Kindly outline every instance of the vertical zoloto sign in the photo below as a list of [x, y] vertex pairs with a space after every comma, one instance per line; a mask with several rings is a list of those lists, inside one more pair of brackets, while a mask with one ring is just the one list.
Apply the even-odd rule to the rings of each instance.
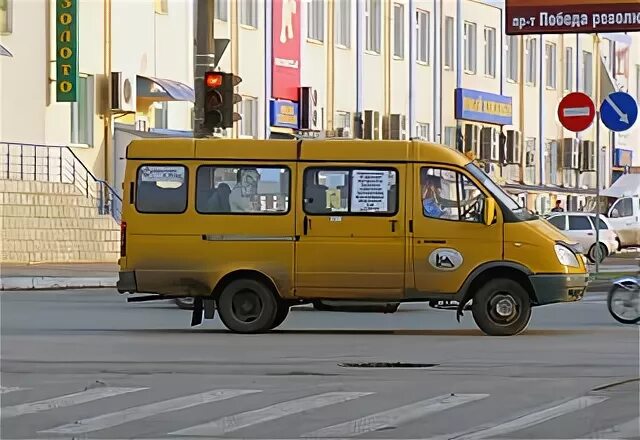
[[56, 98], [57, 102], [77, 102], [77, 90], [79, 73], [78, 70], [78, 4], [79, 0], [56, 0], [56, 68], [57, 72], [56, 83]]

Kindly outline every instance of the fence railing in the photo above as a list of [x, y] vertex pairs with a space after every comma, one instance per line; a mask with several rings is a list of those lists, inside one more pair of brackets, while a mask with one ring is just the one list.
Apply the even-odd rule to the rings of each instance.
[[71, 149], [66, 146], [61, 146], [0, 142], [0, 179], [72, 184], [92, 202], [100, 215], [111, 215], [118, 223], [121, 219], [122, 205], [122, 199], [108, 183], [95, 177]]

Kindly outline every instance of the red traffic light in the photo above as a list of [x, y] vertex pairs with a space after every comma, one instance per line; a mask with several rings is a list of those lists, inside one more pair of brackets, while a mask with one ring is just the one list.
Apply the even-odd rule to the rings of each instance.
[[211, 72], [207, 72], [205, 75], [205, 83], [207, 87], [212, 88], [217, 88], [223, 85], [223, 74], [219, 73]]

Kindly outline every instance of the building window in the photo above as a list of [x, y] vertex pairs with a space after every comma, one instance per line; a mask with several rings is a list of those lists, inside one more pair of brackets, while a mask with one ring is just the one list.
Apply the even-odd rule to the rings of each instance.
[[155, 107], [154, 116], [154, 125], [156, 129], [168, 129], [168, 102], [164, 101], [159, 103], [160, 107]]
[[247, 97], [243, 96], [242, 100], [239, 104], [238, 112], [239, 112], [242, 118], [239, 122], [239, 134], [243, 136], [249, 136], [254, 138], [258, 138], [258, 99], [253, 97]]
[[144, 165], [139, 168], [137, 175], [135, 205], [137, 211], [141, 213], [170, 214], [177, 214], [184, 213], [187, 207], [188, 189], [188, 170], [183, 165], [170, 165], [164, 166]]
[[485, 67], [484, 71], [485, 75], [492, 77], [496, 77], [496, 28], [486, 27], [484, 29], [484, 46]]
[[556, 49], [556, 45], [553, 43], [546, 43], [545, 48], [545, 55], [546, 77], [546, 85], [548, 88], [555, 89], [557, 84], [557, 68]]
[[507, 36], [506, 51], [506, 59], [507, 67], [506, 71], [507, 79], [516, 82], [518, 81], [519, 70], [518, 61], [518, 36]]
[[422, 123], [418, 122], [416, 125], [416, 135], [423, 140], [427, 141], [431, 141], [430, 130], [430, 124], [428, 123]]
[[636, 92], [637, 102], [639, 102], [640, 104], [640, 64], [639, 64], [637, 65], [636, 66]]
[[417, 61], [429, 65], [430, 61], [430, 13], [427, 11], [418, 10], [416, 13], [416, 33], [417, 49], [416, 53]]
[[331, 169], [309, 168], [304, 172], [304, 210], [306, 214], [321, 215], [331, 215], [335, 213], [366, 215], [394, 215], [398, 210], [397, 171], [393, 169], [355, 168]]
[[283, 167], [270, 167], [258, 168], [251, 166], [227, 166], [202, 166], [198, 168], [196, 187], [196, 209], [198, 213], [209, 214], [281, 215], [289, 212], [290, 169]]
[[[454, 171], [439, 168], [423, 167], [421, 171], [420, 188], [424, 216], [429, 218], [453, 221], [460, 221], [481, 223], [483, 218], [484, 202], [484, 195], [474, 183], [461, 173]], [[446, 200], [447, 204], [440, 201]]]
[[257, 0], [238, 0], [238, 6], [239, 20], [241, 25], [257, 28], [258, 26], [258, 7]]
[[456, 127], [445, 127], [444, 130], [444, 144], [450, 147], [455, 148], [456, 144]]
[[537, 82], [537, 38], [528, 38], [526, 42], [526, 83], [535, 86]]
[[322, 42], [324, 39], [324, 0], [310, 0], [307, 6], [308, 32], [308, 38], [314, 40]]
[[12, 12], [13, 0], [0, 0], [0, 34], [10, 34], [12, 31]]
[[94, 80], [93, 76], [80, 76], [77, 86], [78, 90], [77, 102], [71, 102], [71, 144], [93, 145], [93, 130], [94, 108], [94, 98], [93, 94], [94, 88]]
[[445, 34], [444, 36], [445, 40], [444, 67], [448, 70], [452, 70], [454, 66], [454, 53], [455, 31], [455, 22], [453, 17], [447, 16], [445, 18]]
[[351, 27], [351, 0], [335, 0], [334, 12], [335, 12], [335, 38], [337, 46], [348, 48], [350, 47]]
[[365, 50], [379, 54], [381, 50], [381, 0], [365, 0], [365, 25], [366, 33]]
[[573, 48], [567, 47], [565, 50], [565, 64], [564, 77], [565, 91], [569, 91], [573, 90], [573, 79], [574, 75], [573, 62], [574, 62], [573, 57]]
[[475, 23], [465, 22], [464, 25], [464, 68], [466, 72], [476, 74], [477, 52], [477, 31]]
[[593, 91], [593, 72], [592, 53], [587, 51], [583, 51], [582, 64], [582, 91], [588, 95], [592, 95]]
[[168, 14], [168, 0], [155, 0], [155, 12], [159, 14]]
[[228, 21], [228, 1], [230, 0], [216, 0], [214, 4], [214, 18], [215, 18], [222, 21]]
[[351, 113], [347, 112], [337, 111], [335, 118], [333, 122], [333, 126], [339, 131], [347, 128], [351, 128]]
[[393, 31], [394, 39], [393, 44], [393, 56], [400, 59], [404, 58], [404, 5], [398, 3], [394, 3], [393, 7], [394, 15]]

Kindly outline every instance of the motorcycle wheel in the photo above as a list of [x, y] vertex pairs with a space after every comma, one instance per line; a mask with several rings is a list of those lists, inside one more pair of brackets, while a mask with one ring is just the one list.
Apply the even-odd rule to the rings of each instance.
[[194, 298], [190, 297], [186, 297], [182, 298], [177, 298], [174, 300], [176, 304], [180, 309], [185, 310], [193, 310], [194, 306]]
[[[635, 291], [622, 288], [619, 286], [613, 286], [610, 290], [607, 297], [607, 306], [610, 313], [618, 322], [625, 324], [637, 324], [640, 320], [640, 292], [636, 290]], [[619, 302], [623, 303], [622, 313], [626, 310], [634, 310], [635, 314], [631, 318], [627, 318], [620, 315], [619, 307], [615, 307]]]

